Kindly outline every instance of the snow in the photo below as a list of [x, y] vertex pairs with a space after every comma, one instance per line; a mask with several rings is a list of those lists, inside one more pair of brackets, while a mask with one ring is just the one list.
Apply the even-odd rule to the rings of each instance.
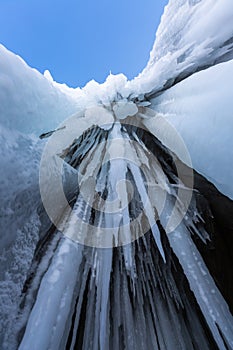
[[[86, 127], [92, 125], [97, 125], [102, 128], [106, 130], [107, 130], [111, 128], [114, 121], [114, 119], [113, 115], [110, 111], [105, 108], [101, 106], [93, 106], [95, 107], [90, 107], [85, 110], [84, 118], [85, 118]], [[80, 120], [79, 123], [80, 125]]]
[[23, 132], [41, 132], [55, 128], [59, 123], [72, 114], [84, 109], [88, 106], [101, 103], [110, 105], [112, 101], [133, 96], [142, 96], [152, 91], [158, 91], [163, 88], [165, 84], [172, 81], [187, 70], [189, 74], [213, 64], [220, 60], [231, 59], [232, 45], [230, 40], [233, 36], [233, 29], [231, 24], [233, 20], [233, 9], [231, 0], [224, 0], [220, 2], [216, 0], [206, 0], [196, 1], [184, 0], [180, 1], [172, 0], [167, 5], [160, 25], [156, 35], [156, 40], [147, 66], [143, 72], [131, 82], [122, 74], [109, 76], [103, 85], [91, 80], [83, 89], [78, 88], [74, 89], [63, 84], [59, 84], [54, 81], [48, 70], [42, 75], [34, 69], [28, 67], [22, 59], [10, 52], [1, 45], [0, 50], [0, 98], [1, 102], [0, 109], [0, 123], [4, 122], [5, 127], [14, 128]]
[[121, 120], [126, 118], [129, 116], [133, 116], [137, 114], [138, 112], [138, 108], [135, 103], [131, 102], [129, 102], [126, 100], [122, 100], [118, 102], [113, 106], [114, 115], [115, 113], [116, 118]]
[[[0, 46], [0, 101], [0, 122], [6, 127], [37, 134], [54, 128], [66, 118], [75, 113], [100, 103], [109, 104], [120, 96], [125, 98], [133, 95], [143, 99], [145, 93], [160, 90], [168, 80], [173, 79], [190, 67], [192, 71], [204, 69], [203, 65], [208, 66], [228, 51], [231, 52], [231, 44], [223, 46], [233, 35], [233, 30], [231, 24], [233, 20], [233, 8], [230, 0], [225, 0], [221, 2], [214, 0], [190, 1], [169, 1], [156, 35], [156, 39], [148, 65], [142, 73], [132, 81], [128, 81], [124, 75], [110, 75], [104, 84], [100, 85], [94, 81], [89, 82], [84, 89], [72, 89], [63, 84], [55, 83], [49, 72], [45, 71], [45, 78], [34, 69], [29, 68], [22, 59], [6, 50], [3, 46]], [[195, 168], [216, 184], [221, 191], [232, 198], [233, 192], [231, 180], [232, 170], [227, 159], [232, 156], [232, 151], [230, 132], [231, 127], [230, 107], [226, 108], [226, 103], [232, 105], [232, 96], [229, 75], [232, 74], [232, 64], [229, 62], [206, 69], [202, 73], [197, 73], [156, 99], [150, 107], [163, 116], [177, 128], [189, 150]], [[195, 135], [200, 134], [201, 129], [202, 142], [198, 141]], [[104, 112], [100, 124], [105, 124]], [[151, 122], [147, 122], [153, 130], [155, 126]], [[205, 129], [201, 128], [205, 121]], [[101, 118], [98, 113], [96, 120]], [[211, 152], [214, 146], [216, 152]], [[208, 141], [204, 141], [208, 135]], [[205, 135], [204, 130], [209, 132]], [[219, 89], [220, 84], [223, 88]], [[118, 110], [120, 105], [116, 106]]]
[[15, 129], [24, 133], [34, 133], [36, 136], [45, 131], [56, 128], [57, 124], [73, 113], [77, 111], [79, 104], [60, 89], [54, 87], [52, 83], [36, 70], [31, 68], [19, 57], [15, 55], [1, 45], [0, 46], [0, 124], [9, 129]]
[[[113, 126], [115, 116], [119, 121], [136, 114], [140, 117], [146, 127], [187, 164], [193, 167], [215, 184], [220, 191], [233, 199], [232, 169], [233, 149], [232, 126], [233, 94], [232, 84], [233, 78], [232, 44], [233, 30], [233, 11], [232, 0], [170, 0], [161, 21], [148, 64], [142, 73], [131, 82], [122, 74], [109, 76], [103, 85], [91, 80], [83, 89], [73, 89], [54, 81], [49, 71], [45, 71], [44, 75], [29, 67], [23, 60], [0, 45], [0, 153], [1, 171], [0, 176], [1, 212], [1, 261], [0, 274], [2, 281], [0, 285], [1, 296], [0, 300], [2, 339], [5, 332], [5, 348], [16, 347], [14, 338], [17, 331], [13, 324], [17, 314], [23, 286], [33, 258], [34, 251], [40, 237], [40, 219], [38, 213], [41, 203], [39, 192], [39, 166], [44, 147], [49, 147], [52, 141], [38, 141], [38, 134], [57, 128], [59, 124], [67, 127], [54, 135], [57, 154], [67, 147], [90, 126], [98, 124], [104, 133]], [[41, 281], [36, 300], [32, 310], [27, 309], [19, 322], [23, 324], [28, 316], [25, 333], [20, 348], [27, 350], [32, 343], [35, 350], [45, 348], [58, 349], [62, 343], [62, 337], [69, 328], [69, 316], [75, 307], [72, 302], [78, 283], [81, 300], [90, 266], [92, 275], [91, 303], [95, 300], [93, 284], [97, 289], [94, 323], [88, 325], [84, 340], [89, 344], [89, 333], [99, 341], [101, 349], [105, 348], [109, 310], [108, 290], [110, 281], [112, 251], [88, 250], [86, 271], [79, 271], [83, 255], [83, 246], [75, 244], [66, 238], [60, 241], [57, 237], [38, 274]], [[229, 311], [186, 230], [182, 226], [169, 235], [170, 243], [182, 266], [201, 309], [221, 350], [225, 348], [219, 333], [219, 328], [231, 344], [232, 338]], [[154, 219], [153, 206], [159, 206], [158, 202], [146, 193], [139, 167], [143, 168], [150, 180], [161, 183], [162, 193], [166, 192], [172, 198], [175, 189], [169, 187], [157, 163], [150, 169], [145, 146], [134, 134], [137, 146], [127, 148], [123, 142], [118, 149], [109, 147], [108, 158], [132, 157], [133, 163], [127, 164], [136, 180], [157, 247], [163, 260], [166, 260], [159, 233]], [[127, 338], [127, 344], [135, 344], [132, 312], [124, 280], [120, 282], [121, 275], [118, 270], [115, 276], [119, 289], [115, 295], [129, 311], [123, 316], [125, 328], [131, 323], [132, 337]], [[134, 251], [130, 245], [122, 248], [127, 273], [135, 284], [138, 277], [135, 271]], [[126, 177], [126, 166], [118, 158], [116, 163], [111, 162], [110, 185], [114, 188], [122, 173]], [[92, 152], [97, 156], [88, 163], [86, 176], [95, 179], [103, 149], [103, 144]], [[111, 218], [103, 213], [101, 218], [105, 223], [114, 225], [116, 238], [121, 220], [127, 226], [127, 211]], [[140, 331], [155, 337], [151, 325], [150, 313], [143, 314], [140, 302], [135, 312], [138, 318], [146, 316]], [[157, 310], [164, 318], [160, 321], [166, 328], [169, 321], [164, 314], [162, 301], [158, 299]], [[75, 233], [72, 218], [66, 233], [72, 238]], [[81, 301], [78, 305], [74, 328], [77, 330], [81, 308]], [[150, 107], [154, 113], [140, 114], [140, 107]], [[90, 209], [82, 212], [82, 203], [76, 208], [90, 220]], [[123, 204], [126, 199], [123, 195], [125, 190], [124, 184], [119, 191]], [[79, 228], [82, 236], [87, 229], [83, 222]], [[177, 209], [174, 220], [180, 220], [181, 215]], [[173, 340], [165, 338], [164, 342], [173, 346]], [[59, 245], [52, 259], [53, 250], [59, 240]], [[124, 240], [128, 232], [123, 229], [121, 233]], [[122, 316], [117, 309], [116, 316], [118, 322]], [[116, 128], [112, 129], [112, 138], [116, 137]], [[165, 212], [166, 221], [171, 213]], [[32, 299], [33, 289], [27, 300]], [[89, 187], [86, 196], [91, 196]], [[98, 226], [97, 235], [102, 231]], [[103, 190], [102, 182], [98, 190]], [[105, 330], [100, 334], [99, 327]], [[54, 185], [58, 184], [54, 176]], [[151, 298], [149, 290], [147, 297]]]
[[54, 80], [49, 70], [45, 70], [44, 72], [44, 76], [48, 81], [53, 83], [54, 81]]
[[[220, 191], [233, 199], [233, 182], [232, 184], [233, 172], [232, 162], [233, 156], [233, 140], [232, 136], [233, 124], [232, 114], [233, 108], [233, 91], [232, 87], [233, 75], [233, 61], [222, 63], [203, 71], [195, 74], [181, 82], [153, 100], [151, 107], [156, 113], [157, 118], [149, 120], [144, 120], [144, 124], [156, 135], [186, 163], [189, 163], [182, 153], [183, 147], [180, 147], [176, 139], [174, 143], [174, 129], [181, 138], [186, 146], [194, 168], [212, 182]], [[173, 127], [170, 133], [168, 126], [164, 125], [163, 118]]]
[[132, 81], [128, 83], [128, 88], [133, 90], [134, 94], [142, 94], [159, 91], [166, 86], [167, 88], [173, 84], [176, 78], [183, 78], [190, 75], [194, 72], [204, 69], [219, 62], [233, 58], [233, 48], [232, 44], [233, 32], [233, 8], [231, 0], [202, 0], [198, 1], [184, 0], [170, 0], [164, 11], [159, 28], [156, 34], [156, 39], [150, 55], [150, 59], [146, 67], [139, 76]]

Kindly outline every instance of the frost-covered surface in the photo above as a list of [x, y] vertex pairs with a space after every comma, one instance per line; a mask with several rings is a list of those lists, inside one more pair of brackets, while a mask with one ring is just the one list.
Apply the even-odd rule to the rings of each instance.
[[110, 75], [104, 84], [99, 84], [93, 80], [88, 83], [83, 89], [78, 88], [76, 89], [70, 88], [64, 84], [60, 84], [55, 82], [48, 71], [45, 71], [45, 75], [40, 74], [37, 70], [31, 68], [19, 57], [0, 45], [0, 124], [3, 124], [5, 128], [14, 129], [24, 133], [39, 134], [54, 128], [65, 119], [76, 113], [101, 103], [108, 104], [112, 102], [116, 97], [118, 92], [123, 91], [128, 79], [122, 73], [116, 76]]
[[55, 128], [59, 122], [77, 110], [77, 104], [67, 94], [63, 93], [60, 89], [54, 88], [53, 84], [37, 71], [31, 68], [19, 57], [9, 51], [0, 44], [0, 124], [7, 128], [14, 129], [26, 133], [33, 133], [37, 134], [49, 129]]
[[229, 60], [233, 58], [233, 29], [232, 25], [233, 19], [233, 9], [231, 0], [170, 0], [162, 17], [161, 23], [158, 29], [154, 46], [148, 64], [142, 73], [130, 83], [131, 87], [135, 92], [146, 93], [155, 92], [173, 85], [176, 81], [184, 78], [201, 69], [205, 69], [221, 61]]
[[9, 325], [9, 319], [14, 319], [17, 315], [19, 303], [24, 283], [33, 258], [35, 248], [37, 243], [40, 224], [37, 211], [38, 205], [40, 201], [38, 181], [38, 174], [41, 151], [41, 146], [38, 146], [36, 139], [25, 135], [17, 131], [11, 131], [1, 126], [0, 129], [0, 142], [1, 146], [0, 151], [1, 166], [0, 179], [0, 196], [1, 200], [0, 217], [0, 257], [0, 308], [1, 312], [0, 327], [2, 331], [0, 338], [2, 344], [2, 336]]
[[[162, 120], [164, 118], [175, 128], [182, 137], [191, 157], [194, 168], [214, 183], [219, 190], [233, 199], [233, 169], [232, 165], [233, 155], [233, 139], [232, 135], [233, 125], [233, 90], [232, 86], [233, 76], [233, 60], [225, 63], [219, 64], [204, 71], [197, 73], [181, 82], [153, 100], [151, 107], [157, 114], [157, 119], [144, 121], [151, 131], [155, 133], [166, 145], [171, 147], [167, 140], [174, 136], [168, 134], [168, 128], [164, 127]], [[173, 144], [173, 149], [181, 159], [182, 155], [177, 148], [177, 144]]]
[[[223, 164], [227, 166], [227, 159], [231, 157], [230, 151], [233, 147], [221, 145], [228, 142], [231, 127], [230, 108], [225, 106], [232, 102], [232, 89], [228, 77], [233, 71], [232, 64], [227, 65], [208, 71], [207, 67], [215, 64], [219, 61], [229, 60], [232, 56], [233, 18], [233, 8], [230, 0], [219, 1], [213, 0], [191, 1], [183, 0], [181, 1], [170, 1], [166, 8], [159, 27], [149, 63], [143, 72], [131, 82], [123, 75], [114, 76], [110, 75], [105, 83], [100, 85], [94, 81], [89, 82], [84, 89], [72, 89], [64, 85], [54, 82], [49, 72], [45, 72], [45, 78], [35, 70], [31, 69], [21, 59], [0, 46], [0, 100], [0, 119], [6, 127], [15, 128], [24, 132], [40, 133], [54, 128], [67, 117], [76, 112], [102, 102], [106, 104], [119, 97], [142, 96], [146, 93], [155, 92], [174, 84], [176, 78], [183, 78], [200, 69], [205, 69], [203, 73], [178, 85], [176, 94], [175, 88], [161, 96], [155, 102], [156, 106], [164, 99], [163, 106], [157, 107], [162, 114], [166, 114], [165, 102], [174, 94], [174, 103], [169, 102], [169, 121], [174, 124], [187, 144], [192, 146], [190, 150], [194, 166], [214, 182], [226, 194], [232, 196], [231, 172], [225, 170]], [[209, 136], [202, 132], [203, 142], [198, 141], [193, 130], [208, 130]], [[187, 87], [190, 82], [195, 84], [195, 90], [192, 94], [194, 87], [190, 85], [189, 91], [191, 100], [189, 104], [187, 92], [181, 89]], [[210, 118], [208, 112], [212, 111], [214, 105], [221, 116]], [[214, 143], [219, 145], [213, 153]], [[181, 95], [177, 99], [177, 94], [186, 95], [181, 99]], [[210, 100], [215, 93], [213, 104]], [[194, 113], [193, 104], [198, 113]], [[202, 129], [203, 121], [207, 123]], [[206, 152], [201, 152], [204, 146]], [[219, 105], [223, 106], [221, 112]], [[205, 142], [207, 135], [209, 141]], [[179, 109], [182, 102], [182, 110]]]
[[[38, 134], [54, 129], [73, 113], [76, 119], [77, 135], [93, 124], [101, 126], [106, 120], [112, 127], [112, 103], [118, 101], [114, 106], [115, 116], [120, 120], [137, 112], [136, 104], [152, 108], [157, 113], [155, 118], [143, 121], [149, 130], [182, 158], [179, 148], [171, 146], [167, 129], [158, 127], [157, 119], [169, 121], [181, 135], [190, 153], [193, 166], [215, 184], [220, 191], [233, 199], [232, 172], [233, 147], [231, 134], [232, 130], [233, 91], [232, 87], [233, 71], [232, 55], [233, 39], [233, 8], [231, 0], [170, 0], [162, 19], [148, 65], [142, 73], [131, 82], [123, 75], [109, 76], [104, 84], [100, 85], [93, 80], [83, 89], [73, 89], [55, 82], [48, 71], [43, 75], [27, 66], [22, 59], [0, 46], [0, 157], [1, 167], [0, 180], [1, 208], [0, 215], [1, 243], [0, 290], [1, 331], [0, 343], [5, 335], [4, 348], [13, 349], [17, 347], [16, 335], [22, 325], [27, 326], [20, 348], [27, 350], [34, 344], [36, 349], [49, 348], [53, 349], [64, 348], [65, 340], [71, 327], [77, 332], [85, 293], [89, 290], [90, 296], [87, 312], [95, 305], [95, 309], [88, 320], [83, 337], [86, 349], [93, 345], [92, 341], [104, 348], [110, 346], [106, 337], [109, 333], [108, 322], [116, 315], [115, 332], [120, 332], [114, 339], [119, 346], [122, 333], [131, 334], [125, 341], [129, 348], [153, 348], [156, 341], [163, 348], [193, 347], [189, 338], [183, 316], [175, 312], [176, 308], [170, 298], [171, 293], [179, 306], [183, 293], [171, 280], [164, 263], [163, 250], [151, 211], [149, 217], [156, 244], [149, 244], [145, 239], [139, 247], [125, 247], [117, 258], [109, 251], [102, 252], [89, 249], [84, 252], [83, 247], [60, 238], [59, 234], [53, 240], [41, 262], [34, 261], [34, 253], [40, 236], [41, 220], [38, 214], [41, 204], [39, 195], [38, 176], [40, 158], [45, 141], [38, 141]], [[231, 319], [228, 309], [196, 249], [186, 227], [182, 226], [174, 236], [169, 235], [170, 243], [184, 271], [199, 306], [220, 349], [225, 349], [220, 333], [224, 334], [227, 343], [232, 344]], [[28, 304], [15, 326], [14, 322], [21, 300], [21, 294], [28, 272], [39, 266], [26, 299]], [[198, 325], [197, 314], [186, 304], [190, 313], [191, 329], [200, 342], [206, 339]], [[110, 316], [109, 304], [113, 295], [108, 295], [112, 268], [114, 272], [114, 296], [117, 300]], [[126, 168], [122, 162], [120, 167], [112, 167], [110, 182], [112, 187], [118, 178], [113, 176], [120, 170], [126, 175]], [[156, 282], [169, 286], [166, 294], [169, 307], [164, 302], [156, 286]], [[165, 282], [149, 270], [154, 263], [163, 270]], [[144, 194], [140, 172], [131, 169], [139, 186], [138, 190], [143, 198]], [[153, 255], [143, 255], [142, 251], [151, 250], [152, 246], [157, 261], [153, 261]], [[134, 314], [130, 301], [131, 296], [138, 298]], [[138, 248], [141, 261], [136, 270], [137, 259], [135, 253]], [[138, 335], [148, 343], [135, 343]], [[100, 152], [97, 158], [93, 158], [91, 164], [98, 164]], [[71, 335], [71, 349], [76, 341], [75, 336]], [[152, 293], [149, 281], [156, 281]], [[181, 325], [185, 331], [182, 337], [178, 330]], [[162, 327], [155, 333], [153, 323]], [[160, 177], [159, 181], [166, 187], [166, 183]], [[119, 261], [119, 266], [110, 264]], [[120, 310], [128, 310], [122, 315]], [[76, 316], [71, 320], [76, 309]]]
[[36, 204], [39, 200], [38, 172], [42, 148], [40, 143], [40, 146], [37, 139], [27, 136], [17, 131], [10, 131], [1, 126], [0, 131], [0, 140], [1, 144], [0, 153], [1, 164], [0, 183], [1, 209], [1, 217], [0, 226], [1, 234], [7, 228], [7, 234], [0, 236], [0, 250], [9, 246], [15, 239], [17, 229], [21, 229], [26, 222], [28, 217], [35, 212]]

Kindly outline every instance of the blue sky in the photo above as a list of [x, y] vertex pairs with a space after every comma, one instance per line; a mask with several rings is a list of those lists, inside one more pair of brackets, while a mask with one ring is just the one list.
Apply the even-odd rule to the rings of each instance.
[[112, 74], [123, 73], [130, 79], [137, 75], [146, 65], [154, 41], [156, 29], [160, 21], [160, 17], [168, 0], [146, 0], [142, 1], [136, 0], [65, 0], [0, 0], [0, 42], [9, 49], [18, 54], [31, 66], [42, 72], [48, 68], [55, 80], [74, 87], [83, 86], [92, 78], [101, 83], [105, 80], [111, 70]]

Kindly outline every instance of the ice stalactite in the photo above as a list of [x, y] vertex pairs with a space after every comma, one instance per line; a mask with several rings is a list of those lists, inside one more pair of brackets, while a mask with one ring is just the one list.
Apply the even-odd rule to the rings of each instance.
[[[210, 212], [206, 217], [200, 209], [202, 195], [194, 191], [186, 208], [180, 200], [179, 190], [183, 193], [192, 192], [178, 177], [174, 156], [153, 136], [145, 128], [117, 121], [106, 129], [95, 127], [90, 128], [60, 155], [64, 160], [63, 182], [66, 189], [66, 180], [74, 177], [73, 185], [66, 194], [68, 202], [72, 208], [71, 212], [60, 212], [64, 236], [52, 227], [45, 235], [44, 241], [38, 246], [37, 256], [41, 259], [35, 259], [24, 297], [30, 307], [25, 313], [24, 303], [16, 325], [18, 335], [19, 349], [29, 349], [33, 343], [33, 349], [147, 349], [230, 349], [232, 345], [232, 319], [228, 308], [193, 240], [198, 239], [207, 247], [213, 232], [206, 230]], [[175, 217], [182, 218], [173, 232], [165, 232], [169, 227], [168, 222], [175, 207]]]
[[[0, 347], [7, 350], [120, 349], [228, 349], [233, 349], [233, 321], [229, 310], [233, 310], [233, 289], [232, 266], [233, 226], [232, 143], [233, 15], [232, 0], [170, 0], [164, 11], [148, 64], [138, 77], [129, 82], [123, 74], [109, 76], [103, 85], [91, 80], [83, 89], [73, 89], [55, 82], [47, 71], [44, 77], [37, 71], [28, 67], [24, 61], [1, 46], [0, 78], [0, 152], [1, 164], [0, 191], [2, 202], [0, 213], [1, 226], [0, 304], [1, 318]], [[56, 125], [72, 114], [69, 125]], [[54, 142], [50, 149], [44, 142], [49, 135]], [[45, 181], [38, 175], [40, 167]], [[41, 134], [41, 140], [34, 139]], [[179, 133], [181, 138], [173, 137]]]

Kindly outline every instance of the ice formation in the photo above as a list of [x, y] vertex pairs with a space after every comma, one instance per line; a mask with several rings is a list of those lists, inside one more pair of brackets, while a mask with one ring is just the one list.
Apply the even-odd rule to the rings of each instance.
[[0, 156], [1, 160], [0, 189], [2, 205], [0, 211], [1, 244], [0, 287], [0, 348], [13, 350], [70, 349], [233, 349], [232, 294], [232, 262], [233, 224], [232, 146], [233, 56], [233, 8], [231, 0], [170, 0], [164, 11], [148, 65], [140, 75], [130, 82], [124, 75], [110, 75], [102, 86], [91, 80], [84, 89], [73, 89], [55, 82], [47, 70], [43, 76], [19, 58], [0, 45]]

